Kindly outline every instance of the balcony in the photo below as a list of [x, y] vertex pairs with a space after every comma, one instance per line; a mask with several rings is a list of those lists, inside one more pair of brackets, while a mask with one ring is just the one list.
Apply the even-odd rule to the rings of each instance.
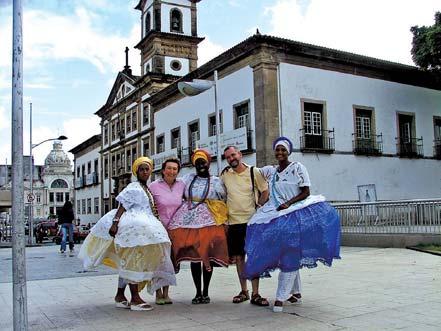
[[98, 178], [98, 174], [95, 172], [93, 172], [85, 176], [85, 185], [92, 185], [97, 184], [99, 183]]
[[434, 145], [433, 150], [434, 148], [433, 154], [435, 159], [441, 160], [441, 139], [436, 139], [438, 140], [434, 140]]
[[423, 138], [400, 138], [396, 137], [397, 145], [397, 153], [399, 157], [414, 158], [423, 157]]
[[75, 179], [75, 181], [74, 186], [75, 184], [75, 189], [78, 189], [84, 186], [84, 183], [82, 175], [81, 177]]
[[300, 148], [301, 152], [314, 152], [330, 154], [334, 152], [335, 148], [335, 143], [334, 130], [322, 130], [320, 135], [318, 134], [314, 134], [306, 133], [305, 129], [301, 129], [300, 144]]
[[382, 138], [382, 134], [370, 137], [371, 138], [364, 138], [360, 137], [355, 133], [352, 134], [353, 140], [353, 150], [354, 154], [359, 155], [371, 155], [373, 156], [382, 154], [382, 147], [383, 143]]

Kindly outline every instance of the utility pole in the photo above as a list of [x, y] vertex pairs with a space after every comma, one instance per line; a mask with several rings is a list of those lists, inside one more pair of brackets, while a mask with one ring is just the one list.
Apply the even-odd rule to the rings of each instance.
[[24, 217], [23, 156], [23, 49], [22, 20], [23, 16], [22, 5], [22, 0], [13, 0], [13, 48], [12, 61], [13, 65], [12, 72], [12, 254], [13, 288], [13, 323], [14, 331], [26, 331], [28, 327], [27, 304], [26, 274], [25, 233]]
[[32, 103], [30, 103], [30, 153], [29, 151], [30, 157], [30, 195], [28, 200], [29, 204], [29, 245], [33, 245], [34, 242], [33, 237], [33, 157], [32, 148], [33, 150], [32, 141]]

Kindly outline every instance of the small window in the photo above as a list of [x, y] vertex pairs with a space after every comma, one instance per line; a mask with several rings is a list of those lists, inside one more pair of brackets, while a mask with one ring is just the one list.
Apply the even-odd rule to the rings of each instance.
[[136, 109], [132, 111], [132, 129], [133, 131], [137, 129], [137, 113]]
[[149, 117], [150, 113], [149, 108], [150, 107], [148, 103], [144, 103], [142, 109], [142, 116], [143, 126], [148, 126], [150, 121], [149, 122]]
[[84, 199], [82, 199], [82, 214], [86, 214], [86, 200]]
[[116, 140], [116, 125], [115, 121], [112, 121], [111, 124], [111, 139], [112, 141]]
[[112, 170], [112, 176], [115, 176], [116, 174], [116, 155], [112, 155], [112, 160], [111, 164]]
[[92, 165], [90, 160], [87, 165], [87, 174], [90, 174], [92, 171]]
[[38, 194], [36, 196], [36, 201], [37, 203], [41, 203], [41, 196], [42, 195]]
[[108, 179], [109, 175], [109, 159], [107, 155], [104, 159], [104, 178], [107, 179]]
[[192, 151], [196, 149], [197, 142], [200, 138], [199, 127], [199, 122], [197, 121], [188, 125], [188, 129], [189, 135], [188, 133], [189, 138], [189, 142], [188, 142], [190, 150]]
[[54, 200], [54, 194], [55, 193], [51, 192], [49, 194], [49, 202], [52, 202], [53, 204]]
[[181, 146], [180, 133], [180, 128], [176, 128], [172, 130], [171, 131], [171, 147], [172, 149], [177, 148], [178, 150]]
[[182, 28], [182, 14], [180, 10], [176, 8], [175, 8], [170, 11], [170, 32], [181, 33], [182, 33], [183, 29]]
[[64, 196], [62, 192], [56, 192], [56, 202], [63, 202], [63, 196]]
[[53, 183], [52, 181], [51, 188], [68, 188], [68, 185], [66, 181], [62, 179], [56, 179]]
[[[211, 114], [212, 115], [209, 115], [208, 131], [208, 135], [211, 136], [215, 136], [216, 134], [216, 116], [215, 114]], [[223, 115], [221, 110], [220, 112], [220, 133], [224, 132], [223, 131]]]
[[241, 128], [244, 127], [250, 128], [249, 107], [249, 102], [245, 102], [234, 106], [235, 125], [235, 129]]
[[145, 23], [145, 33], [147, 34], [151, 29], [151, 13], [149, 12], [148, 11], [146, 16]]
[[98, 159], [95, 159], [94, 162], [94, 172], [98, 174], [99, 171], [98, 166]]
[[157, 153], [161, 153], [165, 151], [164, 136], [165, 135], [161, 135], [156, 138], [156, 151]]
[[132, 148], [132, 159], [133, 161], [137, 159], [137, 147], [135, 144]]
[[104, 127], [104, 134], [103, 132], [104, 138], [104, 144], [108, 144], [109, 140], [109, 135], [108, 137], [109, 131], [108, 133], [109, 129], [109, 125], [107, 124], [105, 124]]
[[150, 147], [150, 139], [149, 137], [143, 140], [143, 155], [145, 156], [149, 156], [151, 154]]
[[80, 176], [80, 167], [77, 167], [77, 170], [76, 175], [78, 179]]
[[170, 66], [172, 70], [176, 71], [180, 71], [182, 67], [182, 65], [180, 61], [178, 60], [174, 60], [170, 62]]
[[69, 201], [70, 200], [70, 196], [69, 192], [65, 192], [65, 200], [63, 201]]
[[99, 199], [100, 198], [96, 197], [94, 199], [94, 214], [99, 214]]
[[87, 201], [87, 214], [91, 214], [92, 212], [91, 202], [91, 198], [88, 198]]
[[157, 31], [161, 31], [161, 10], [158, 8], [154, 10], [154, 20], [155, 30]]
[[129, 112], [127, 113], [126, 128], [126, 132], [128, 133], [132, 131], [132, 127], [131, 126], [132, 122], [131, 117], [131, 113]]
[[82, 201], [78, 200], [76, 201], [77, 207], [77, 213], [80, 214], [81, 212], [81, 206], [80, 202]]
[[131, 156], [131, 152], [130, 147], [128, 150], [127, 148], [126, 155], [126, 167], [128, 172], [132, 171], [131, 170], [131, 163], [132, 165]]

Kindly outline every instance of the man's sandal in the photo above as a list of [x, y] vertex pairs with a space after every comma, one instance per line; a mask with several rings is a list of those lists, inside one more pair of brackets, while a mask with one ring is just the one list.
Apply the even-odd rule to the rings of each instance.
[[249, 294], [250, 293], [246, 290], [242, 290], [238, 295], [234, 296], [232, 302], [238, 304], [236, 303], [241, 303], [250, 299]]
[[265, 306], [269, 306], [269, 303], [267, 299], [260, 296], [260, 294], [253, 294], [250, 302], [251, 304], [264, 307]]

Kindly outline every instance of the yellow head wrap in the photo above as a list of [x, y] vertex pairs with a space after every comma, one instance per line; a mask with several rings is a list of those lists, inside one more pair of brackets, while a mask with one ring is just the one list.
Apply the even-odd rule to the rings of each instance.
[[139, 157], [133, 162], [132, 167], [132, 172], [135, 177], [137, 176], [137, 171], [140, 165], [144, 163], [146, 163], [151, 167], [149, 168], [153, 168], [153, 162], [150, 158], [146, 157]]
[[211, 155], [206, 151], [202, 149], [198, 149], [196, 150], [195, 150], [191, 158], [191, 161], [193, 165], [195, 165], [195, 161], [200, 158], [204, 159], [207, 163], [210, 163], [211, 161]]

